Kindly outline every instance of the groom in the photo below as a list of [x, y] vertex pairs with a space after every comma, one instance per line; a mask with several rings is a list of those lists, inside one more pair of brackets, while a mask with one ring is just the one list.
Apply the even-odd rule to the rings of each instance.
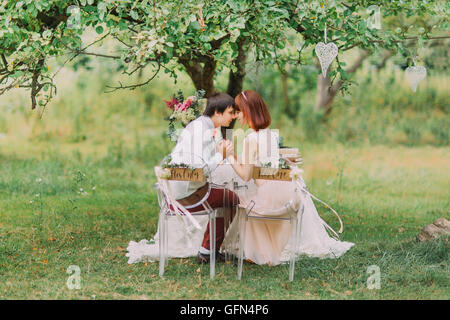
[[[216, 143], [215, 134], [219, 127], [229, 127], [233, 120], [237, 117], [234, 99], [226, 93], [216, 93], [208, 98], [206, 107], [203, 115], [188, 124], [183, 130], [172, 153], [172, 162], [177, 163], [183, 163], [189, 165], [199, 164], [199, 157], [205, 162], [211, 172], [228, 156], [227, 152], [230, 152], [230, 148], [231, 142], [227, 140], [221, 140]], [[171, 181], [171, 188], [175, 198], [178, 202], [184, 206], [192, 205], [199, 202], [206, 194], [209, 186], [204, 182]], [[231, 217], [233, 207], [238, 204], [238, 196], [230, 190], [221, 188], [216, 188], [212, 187], [209, 195], [206, 200], [212, 209], [226, 207], [225, 213]], [[210, 255], [209, 222], [201, 245], [197, 257], [198, 263], [209, 263]], [[223, 255], [218, 252], [224, 239], [224, 218], [216, 218], [216, 259], [219, 261], [224, 261]], [[203, 206], [201, 205], [188, 209], [191, 213], [204, 210]]]

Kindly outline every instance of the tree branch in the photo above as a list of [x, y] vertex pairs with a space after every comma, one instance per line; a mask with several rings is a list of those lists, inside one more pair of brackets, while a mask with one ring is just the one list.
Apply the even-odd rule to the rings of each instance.
[[123, 86], [121, 82], [119, 81], [120, 87], [106, 86], [107, 88], [111, 88], [114, 90], [106, 91], [104, 92], [107, 93], [113, 92], [120, 89], [128, 89], [133, 90], [137, 88], [138, 87], [144, 86], [146, 85], [154, 79], [159, 72], [161, 67], [161, 63], [159, 61], [157, 70], [153, 76], [151, 77], [146, 81], [145, 82], [133, 85]]
[[[344, 45], [339, 46], [339, 50], [344, 51], [346, 51], [363, 44], [363, 42], [359, 42], [344, 48]], [[400, 40], [395, 40], [391, 42], [398, 43], [405, 41], [414, 40], [418, 40], [421, 38], [419, 37], [405, 37], [404, 39]], [[448, 39], [450, 38], [450, 36], [438, 36], [436, 37], [428, 37], [427, 40], [431, 40]], [[383, 43], [386, 41], [380, 40], [369, 40], [366, 42], [373, 43]]]
[[36, 96], [39, 92], [43, 86], [43, 84], [39, 84], [38, 81], [39, 76], [41, 73], [41, 69], [45, 62], [45, 59], [40, 59], [35, 70], [34, 70], [32, 79], [31, 90], [32, 110], [36, 108]]
[[[357, 59], [353, 64], [353, 65], [346, 70], [346, 73], [350, 74], [356, 72], [357, 69], [361, 66], [364, 61], [371, 53], [371, 52], [367, 50], [363, 50], [363, 52], [359, 55]], [[330, 88], [331, 93], [334, 94], [339, 90], [344, 80], [340, 79]]]

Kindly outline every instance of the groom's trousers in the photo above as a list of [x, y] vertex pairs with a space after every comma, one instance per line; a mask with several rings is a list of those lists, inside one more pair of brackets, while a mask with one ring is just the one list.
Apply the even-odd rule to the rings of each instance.
[[[233, 218], [234, 208], [239, 202], [239, 198], [235, 193], [228, 189], [218, 188], [211, 188], [210, 194], [206, 200], [212, 209], [223, 208], [227, 208], [231, 210], [224, 210], [226, 214], [230, 213], [230, 223]], [[225, 236], [224, 223], [224, 217], [220, 217], [216, 219], [216, 250], [218, 250], [221, 246]], [[210, 248], [210, 236], [209, 229], [210, 227], [208, 223], [204, 236], [202, 243], [202, 247], [209, 250]], [[204, 210], [204, 206], [201, 205], [187, 210], [192, 213]], [[202, 190], [198, 189], [200, 190], [198, 190], [200, 195]], [[183, 201], [178, 201], [184, 205]]]

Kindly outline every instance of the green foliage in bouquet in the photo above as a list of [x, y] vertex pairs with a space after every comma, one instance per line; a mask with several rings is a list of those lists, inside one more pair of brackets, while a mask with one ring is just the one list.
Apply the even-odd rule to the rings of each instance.
[[180, 123], [182, 127], [186, 127], [189, 122], [199, 117], [204, 111], [205, 105], [202, 100], [205, 94], [205, 90], [199, 89], [201, 90], [196, 91], [195, 95], [189, 97], [185, 99], [183, 94], [180, 89], [176, 95], [175, 93], [170, 101], [165, 101], [166, 105], [172, 112], [172, 113], [167, 119], [169, 122], [167, 134], [171, 141], [176, 141], [178, 138], [177, 130], [176, 123]]

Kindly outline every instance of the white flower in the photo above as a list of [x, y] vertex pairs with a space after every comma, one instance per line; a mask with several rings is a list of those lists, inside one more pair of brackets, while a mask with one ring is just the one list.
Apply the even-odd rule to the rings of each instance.
[[293, 180], [297, 180], [301, 176], [304, 171], [301, 169], [297, 167], [295, 167], [291, 169], [290, 176]]
[[42, 179], [41, 178], [37, 178], [36, 181], [36, 182], [40, 183], [38, 182], [42, 182]]

